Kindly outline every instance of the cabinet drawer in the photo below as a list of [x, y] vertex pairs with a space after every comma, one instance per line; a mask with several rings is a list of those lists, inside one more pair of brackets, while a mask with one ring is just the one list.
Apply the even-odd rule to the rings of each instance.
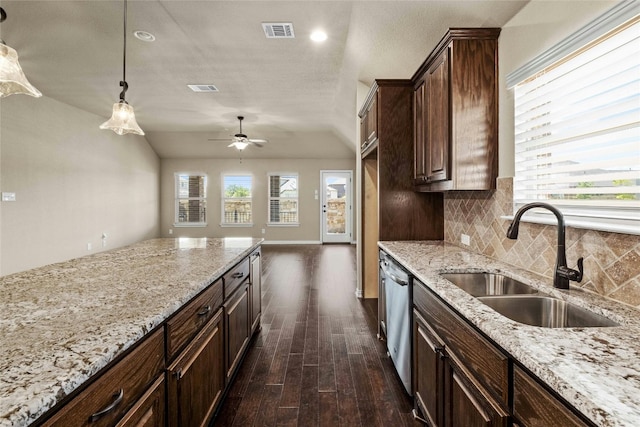
[[165, 374], [161, 375], [125, 416], [119, 422], [115, 427], [165, 427], [165, 403], [166, 399], [165, 384]]
[[99, 427], [114, 426], [123, 415], [136, 403], [157, 377], [164, 367], [164, 346], [163, 331], [161, 328], [145, 339], [125, 357], [109, 369], [83, 391], [74, 398], [51, 418], [45, 422], [43, 426], [58, 426], [63, 427], [84, 426]]
[[509, 377], [508, 373], [509, 363], [508, 357], [501, 352], [449, 308], [423, 284], [414, 279], [414, 290], [413, 294], [414, 304], [445, 343], [485, 385], [503, 404], [508, 405], [508, 385]]
[[203, 292], [184, 307], [166, 323], [167, 337], [167, 356], [170, 361], [190, 339], [214, 316], [218, 309], [222, 304], [223, 287], [221, 278], [211, 285]]
[[550, 393], [533, 378], [517, 366], [514, 366], [514, 414], [521, 426], [526, 427], [541, 426], [549, 426], [553, 425], [570, 427], [585, 426], [591, 425], [584, 422], [559, 400]]
[[250, 263], [249, 258], [246, 258], [232, 269], [223, 275], [224, 281], [224, 299], [227, 300], [240, 285], [249, 277], [250, 267]]

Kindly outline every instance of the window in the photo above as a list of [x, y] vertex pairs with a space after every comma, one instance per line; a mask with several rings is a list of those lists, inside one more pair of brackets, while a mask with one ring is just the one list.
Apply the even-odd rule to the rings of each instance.
[[269, 174], [269, 197], [268, 201], [269, 205], [268, 223], [272, 225], [298, 225], [298, 176], [295, 174]]
[[557, 206], [569, 219], [570, 224], [612, 231], [637, 232], [640, 221], [640, 18], [636, 17], [588, 43], [578, 50], [545, 67], [515, 86], [515, 164], [514, 197], [516, 208], [528, 202], [543, 201]]
[[206, 226], [206, 175], [195, 175], [179, 173], [175, 175], [176, 200], [175, 209], [175, 226]]
[[222, 225], [252, 225], [252, 176], [248, 175], [223, 175], [223, 202]]

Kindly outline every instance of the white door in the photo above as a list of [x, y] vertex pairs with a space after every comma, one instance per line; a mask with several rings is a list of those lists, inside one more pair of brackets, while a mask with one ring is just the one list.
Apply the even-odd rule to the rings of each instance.
[[352, 171], [321, 171], [321, 215], [322, 243], [350, 243], [352, 240], [351, 232], [352, 226]]

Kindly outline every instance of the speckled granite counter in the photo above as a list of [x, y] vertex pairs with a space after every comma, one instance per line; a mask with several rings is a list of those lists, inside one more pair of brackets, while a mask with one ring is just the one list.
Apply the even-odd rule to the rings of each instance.
[[[640, 426], [640, 316], [638, 310], [584, 291], [572, 289], [567, 291], [554, 289], [540, 276], [442, 242], [380, 242], [379, 246], [401, 263], [419, 279], [517, 360], [599, 426]], [[500, 315], [462, 290], [439, 276], [442, 272], [464, 272], [469, 271], [500, 272], [530, 284], [540, 291], [571, 302], [603, 315], [622, 325], [610, 328], [578, 328], [556, 329], [535, 327], [517, 323]]]
[[236, 263], [260, 245], [262, 239], [243, 238], [211, 239], [154, 239], [118, 249], [47, 266], [0, 278], [1, 305], [0, 316], [0, 426], [21, 426], [28, 425], [158, 325]]

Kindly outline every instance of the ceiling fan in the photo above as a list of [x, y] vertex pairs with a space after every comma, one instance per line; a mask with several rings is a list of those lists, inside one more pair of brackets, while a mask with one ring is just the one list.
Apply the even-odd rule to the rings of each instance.
[[[237, 116], [239, 123], [239, 132], [234, 135], [231, 142], [227, 147], [234, 147], [240, 151], [244, 150], [248, 145], [252, 145], [260, 148], [264, 146], [269, 140], [263, 139], [251, 139], [247, 137], [247, 135], [242, 132], [242, 122], [244, 118], [243, 116]], [[209, 139], [209, 141], [220, 141], [218, 140], [229, 141], [226, 139]]]

